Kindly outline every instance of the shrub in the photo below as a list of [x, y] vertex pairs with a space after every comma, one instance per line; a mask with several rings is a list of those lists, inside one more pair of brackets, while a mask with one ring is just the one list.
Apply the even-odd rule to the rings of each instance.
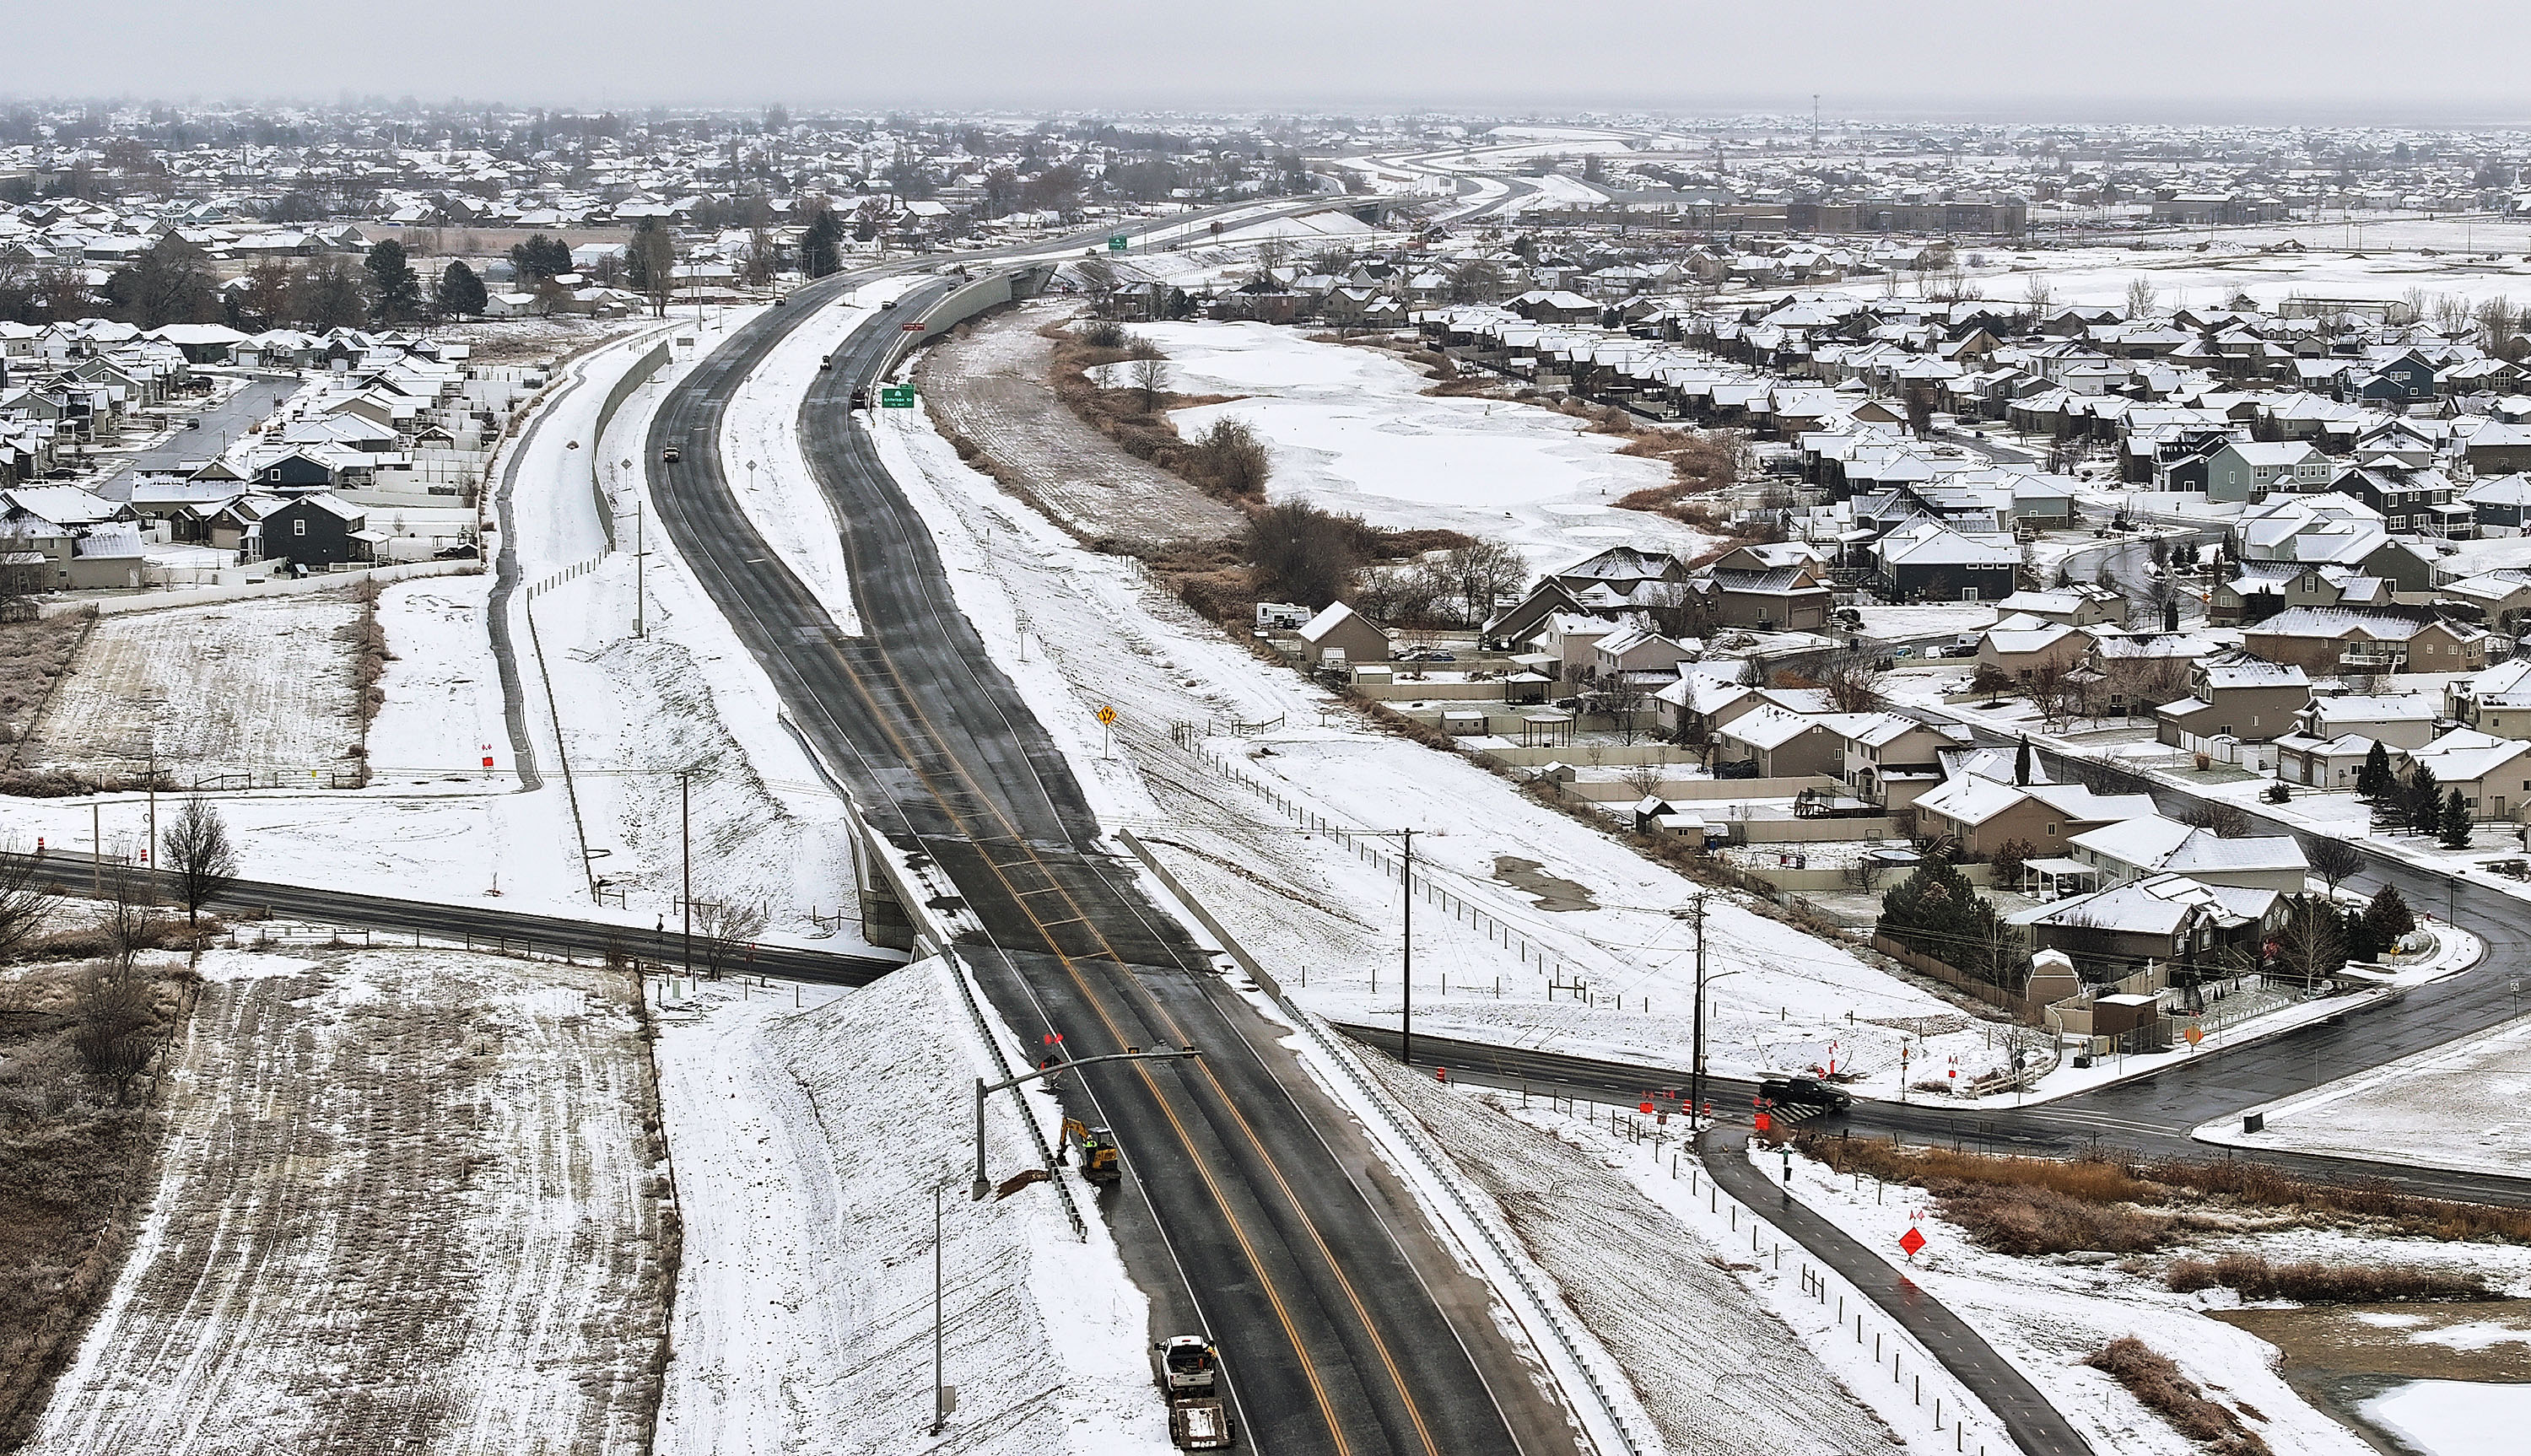
[[2464, 1301], [2496, 1298], [2496, 1294], [2478, 1273], [2394, 1265], [2374, 1267], [2303, 1261], [2276, 1264], [2257, 1255], [2229, 1254], [2213, 1260], [2183, 1260], [2172, 1262], [2165, 1277], [2169, 1288], [2184, 1293], [2220, 1286], [2232, 1289], [2248, 1301], [2284, 1300], [2307, 1304], [2406, 1301]]
[[2109, 1374], [2148, 1408], [2160, 1415], [2181, 1435], [2207, 1444], [2219, 1456], [2270, 1456], [2270, 1449], [2261, 1437], [2244, 1427], [2237, 1413], [2206, 1397], [2200, 1387], [2181, 1373], [2174, 1363], [2132, 1336], [2120, 1337], [2085, 1359], [2084, 1364]]
[[1075, 331], [1075, 336], [1084, 344], [1092, 348], [1114, 350], [1126, 348], [1128, 333], [1119, 322], [1106, 319], [1091, 319], [1083, 322]]

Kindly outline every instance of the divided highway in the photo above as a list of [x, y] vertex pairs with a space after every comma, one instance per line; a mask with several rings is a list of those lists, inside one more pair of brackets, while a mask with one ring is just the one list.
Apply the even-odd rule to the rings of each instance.
[[784, 334], [815, 322], [841, 280], [824, 280], [742, 330], [667, 394], [649, 439], [653, 495], [662, 526], [773, 682], [788, 713], [852, 791], [871, 823], [905, 855], [937, 866], [984, 927], [956, 947], [1002, 1017], [1026, 1040], [1060, 1032], [1074, 1057], [1163, 1044], [1201, 1048], [1201, 1061], [1111, 1064], [1075, 1073], [1066, 1105], [1119, 1133], [1135, 1193], [1108, 1196], [1122, 1235], [1163, 1309], [1186, 1305], [1220, 1345], [1247, 1438], [1261, 1451], [1441, 1455], [1569, 1449], [1571, 1434], [1491, 1323], [1485, 1299], [1377, 1173], [1336, 1153], [1351, 1144], [1350, 1117], [1323, 1097], [1266, 1023], [1225, 987], [1206, 957], [1101, 845], [1099, 827], [1070, 768], [958, 608], [926, 524], [884, 469], [847, 397], [868, 386], [898, 332], [942, 291], [928, 284], [834, 346], [835, 363], [802, 404], [802, 436], [816, 482], [835, 508], [862, 636], [845, 637], [736, 506], [718, 448], [721, 413]]

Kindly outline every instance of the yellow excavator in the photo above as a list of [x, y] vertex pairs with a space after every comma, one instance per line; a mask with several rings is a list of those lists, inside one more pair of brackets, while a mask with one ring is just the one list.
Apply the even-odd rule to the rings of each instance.
[[1066, 1145], [1079, 1147], [1083, 1176], [1093, 1183], [1107, 1184], [1118, 1182], [1121, 1175], [1118, 1148], [1109, 1130], [1104, 1127], [1088, 1127], [1079, 1120], [1066, 1118], [1061, 1129]]

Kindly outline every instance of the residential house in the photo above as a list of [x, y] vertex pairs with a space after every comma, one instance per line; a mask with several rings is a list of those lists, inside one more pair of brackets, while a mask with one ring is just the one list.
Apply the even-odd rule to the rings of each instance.
[[2480, 673], [2447, 684], [2445, 691], [2445, 715], [2459, 724], [2498, 737], [2531, 739], [2531, 658], [2518, 658], [2487, 668]]
[[2469, 436], [2465, 448], [2465, 457], [2473, 474], [2482, 476], [2501, 476], [2531, 470], [2531, 423], [2511, 423], [2490, 420]]
[[2067, 671], [2088, 658], [2096, 641], [2088, 630], [2019, 615], [2003, 618], [1981, 637], [1976, 653], [1981, 670], [1991, 668], [2015, 682], [2026, 682], [2044, 673]]
[[1859, 726], [1850, 720], [1877, 715], [1839, 714], [1815, 715], [1794, 712], [1771, 705], [1741, 714], [1713, 732], [1714, 756], [1716, 764], [1747, 762], [1757, 765], [1754, 776], [1762, 778], [1842, 777], [1846, 734]]
[[2418, 768], [2432, 772], [2440, 794], [2459, 792], [2474, 820], [2520, 820], [2531, 811], [2531, 742], [2501, 737], [2468, 728], [2453, 728], [2423, 747], [2398, 755], [2397, 772], [2412, 782]]
[[2291, 732], [2296, 717], [2311, 700], [2309, 680], [2302, 666], [2266, 661], [2243, 650], [2207, 658], [2192, 668], [2190, 697], [2156, 707], [2158, 741], [2176, 747], [2193, 747], [2198, 742], [2221, 736], [2243, 742], [2268, 742]]
[[1796, 542], [1742, 545], [1705, 567], [1700, 588], [1711, 620], [1718, 625], [1781, 631], [1827, 631], [1834, 596], [1828, 573], [1813, 548]]
[[1892, 713], [1861, 715], [1867, 719], [1845, 730], [1843, 779], [1856, 798], [1880, 806], [1894, 818], [1911, 818], [1915, 802], [1942, 782], [1941, 753], [1958, 748], [1966, 730], [1933, 725]]
[[2069, 840], [2070, 857], [2102, 871], [2104, 886], [2167, 873], [2184, 874], [2203, 883], [2299, 893], [2305, 889], [2309, 863], [2298, 841], [2290, 835], [2224, 838], [2210, 830], [2152, 815], [2102, 826]]
[[2326, 489], [2334, 466], [2329, 457], [2306, 441], [2270, 442], [2225, 440], [2204, 458], [2204, 488], [2209, 502], [2260, 502], [2278, 491], [2310, 492]]
[[1304, 645], [1305, 658], [1309, 665], [1378, 663], [1390, 659], [1390, 636], [1387, 630], [1339, 601], [1331, 603], [1301, 627], [1298, 634]]
[[2007, 917], [2029, 931], [2033, 948], [2067, 954], [2086, 982], [2109, 985], [2152, 968], [2193, 964], [2210, 967], [2228, 960], [2255, 965], [2262, 933], [2278, 914], [2279, 893], [2274, 889], [2207, 884], [2180, 873], [2161, 873], [2116, 884], [2093, 893], [2053, 902]]
[[366, 512], [329, 493], [317, 492], [294, 498], [270, 511], [261, 521], [262, 558], [306, 571], [370, 559], [372, 542], [362, 538], [366, 532]]
[[2243, 629], [2243, 647], [2272, 662], [2294, 664], [2317, 676], [2342, 672], [2473, 672], [2485, 667], [2488, 634], [2484, 629], [2437, 619], [2430, 608], [2353, 607], [2294, 607]]
[[2516, 535], [2522, 533], [2525, 524], [2526, 496], [2531, 496], [2531, 479], [2520, 474], [2508, 474], [2479, 480], [2460, 496], [2460, 501], [2470, 507], [2479, 535]]
[[2043, 856], [2059, 855], [2070, 838], [2108, 823], [2155, 812], [2150, 796], [2103, 796], [2081, 785], [2014, 784], [1973, 773], [1960, 773], [1915, 802], [1918, 834], [1953, 837], [1970, 857], [1989, 858], [2008, 843], [2024, 844]]
[[1889, 532], [1872, 546], [1876, 575], [1883, 591], [1897, 600], [1997, 601], [2015, 590], [2020, 552], [2019, 544], [2008, 534], [1968, 533], [1929, 520]]
[[2046, 589], [2027, 588], [2016, 591], [1997, 604], [2004, 617], [2026, 616], [2066, 626], [2083, 627], [2105, 624], [2115, 626], [2125, 622], [2126, 598], [2114, 589], [2089, 584], [2070, 584]]

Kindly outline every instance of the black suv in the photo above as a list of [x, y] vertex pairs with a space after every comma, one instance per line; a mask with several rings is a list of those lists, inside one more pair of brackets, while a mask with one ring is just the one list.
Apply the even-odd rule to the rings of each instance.
[[1839, 1089], [1811, 1078], [1768, 1079], [1760, 1084], [1759, 1094], [1779, 1106], [1809, 1106], [1839, 1112], [1849, 1109], [1853, 1100], [1850, 1094]]

